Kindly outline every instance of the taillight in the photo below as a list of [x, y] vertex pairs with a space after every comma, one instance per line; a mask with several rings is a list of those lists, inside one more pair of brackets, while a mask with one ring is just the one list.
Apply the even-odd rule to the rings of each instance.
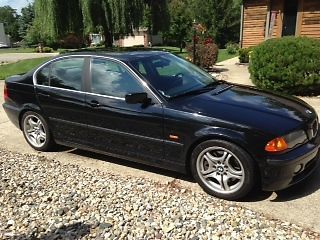
[[4, 84], [4, 101], [6, 102], [9, 98], [8, 90], [6, 84]]

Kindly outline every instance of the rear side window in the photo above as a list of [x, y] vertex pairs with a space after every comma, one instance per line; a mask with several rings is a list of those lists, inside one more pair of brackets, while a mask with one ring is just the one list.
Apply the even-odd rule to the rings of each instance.
[[49, 82], [50, 78], [50, 72], [51, 66], [49, 66], [51, 65], [47, 66], [41, 69], [37, 74], [37, 84], [47, 86], [49, 86], [50, 80]]
[[82, 74], [83, 70], [84, 60], [83, 58], [70, 58], [72, 59], [67, 59], [59, 61], [56, 62], [52, 64], [50, 78], [50, 86], [55, 87], [73, 90], [78, 90], [79, 92], [82, 88]]
[[40, 85], [55, 87], [59, 88], [66, 89], [81, 91], [82, 89], [82, 77], [84, 62], [84, 58], [70, 58], [57, 61], [41, 69], [37, 74], [37, 84]]

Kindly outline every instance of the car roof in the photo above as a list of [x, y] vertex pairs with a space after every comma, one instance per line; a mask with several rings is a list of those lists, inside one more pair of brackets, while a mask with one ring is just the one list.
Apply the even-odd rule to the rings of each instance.
[[169, 54], [168, 52], [160, 51], [141, 51], [121, 52], [98, 52], [92, 51], [94, 52], [71, 52], [66, 54], [58, 55], [57, 58], [65, 56], [75, 56], [79, 55], [84, 56], [91, 56], [104, 57], [108, 57], [116, 59], [122, 61], [129, 61], [136, 60], [141, 58], [145, 58], [154, 56], [158, 56], [164, 54]]

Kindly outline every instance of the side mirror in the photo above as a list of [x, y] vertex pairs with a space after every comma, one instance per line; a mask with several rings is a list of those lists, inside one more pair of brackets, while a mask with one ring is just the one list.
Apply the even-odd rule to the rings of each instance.
[[137, 104], [139, 103], [144, 104], [148, 102], [149, 100], [147, 93], [134, 93], [130, 94], [127, 94], [125, 97], [125, 99], [126, 103], [131, 104]]

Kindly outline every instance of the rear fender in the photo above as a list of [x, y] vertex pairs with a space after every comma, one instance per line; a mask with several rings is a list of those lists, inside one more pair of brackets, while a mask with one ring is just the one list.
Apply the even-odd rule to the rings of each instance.
[[19, 114], [19, 126], [22, 131], [22, 127], [21, 122], [23, 116], [25, 112], [32, 111], [42, 115], [42, 117], [44, 117], [41, 111], [41, 109], [38, 105], [31, 103], [25, 103], [27, 104], [23, 104], [21, 110]]

